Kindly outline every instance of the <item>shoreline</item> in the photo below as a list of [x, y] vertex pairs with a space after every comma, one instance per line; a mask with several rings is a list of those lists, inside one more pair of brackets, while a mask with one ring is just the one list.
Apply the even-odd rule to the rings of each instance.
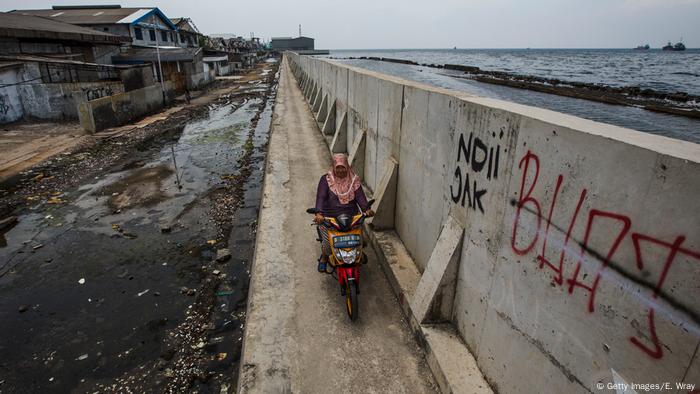
[[700, 119], [700, 97], [683, 92], [667, 93], [651, 89], [644, 89], [632, 86], [620, 87], [548, 78], [497, 71], [483, 70], [479, 67], [450, 64], [436, 64], [420, 63], [410, 60], [381, 57], [361, 56], [359, 57], [328, 57], [333, 60], [369, 60], [418, 66], [461, 72], [465, 75], [443, 74], [450, 77], [468, 79], [484, 83], [506, 86], [514, 88], [528, 90], [610, 104], [642, 108], [646, 110], [691, 118]]

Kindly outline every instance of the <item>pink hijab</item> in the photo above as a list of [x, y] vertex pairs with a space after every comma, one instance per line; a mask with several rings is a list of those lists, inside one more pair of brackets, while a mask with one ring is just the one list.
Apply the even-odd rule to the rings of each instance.
[[[332, 160], [332, 165], [327, 173], [326, 178], [329, 188], [338, 198], [341, 204], [347, 204], [355, 198], [355, 193], [361, 186], [360, 180], [349, 165], [347, 155], [343, 153], [338, 153], [333, 155]], [[347, 174], [344, 178], [339, 178], [335, 173], [335, 169], [339, 166], [345, 167]]]

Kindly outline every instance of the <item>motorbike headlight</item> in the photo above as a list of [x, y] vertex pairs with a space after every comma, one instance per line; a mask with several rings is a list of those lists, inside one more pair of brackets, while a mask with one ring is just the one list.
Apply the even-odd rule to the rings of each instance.
[[338, 250], [339, 259], [343, 261], [346, 264], [350, 264], [354, 263], [356, 259], [358, 254], [358, 250], [356, 249], [352, 249], [347, 251], [342, 249]]

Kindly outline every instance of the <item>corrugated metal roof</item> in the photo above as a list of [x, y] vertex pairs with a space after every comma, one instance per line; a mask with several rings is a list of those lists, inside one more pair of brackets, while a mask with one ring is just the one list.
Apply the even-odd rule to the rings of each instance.
[[146, 13], [151, 11], [155, 8], [149, 8], [88, 8], [66, 9], [14, 10], [10, 13], [39, 16], [77, 25], [86, 24], [102, 24], [131, 23], [129, 22], [120, 22], [121, 20], [128, 19], [132, 15], [146, 9]]
[[128, 38], [115, 35], [87, 28], [66, 23], [56, 20], [36, 16], [10, 13], [6, 13], [0, 12], [0, 36], [6, 37], [50, 39], [98, 43], [118, 44], [131, 40]]
[[[128, 51], [112, 57], [113, 63], [128, 63], [137, 61], [148, 62], [153, 62], [158, 60], [158, 54], [156, 48], [132, 48], [128, 50]], [[198, 52], [202, 50], [201, 48], [159, 48], [160, 57], [161, 61], [192, 61]]]
[[21, 65], [27, 62], [33, 62], [57, 64], [84, 66], [106, 69], [122, 69], [126, 68], [139, 67], [138, 65], [112, 65], [92, 63], [66, 59], [62, 59], [44, 56], [34, 55], [0, 55], [0, 62], [5, 62], [10, 63], [19, 61]]
[[207, 57], [203, 57], [203, 61], [206, 62], [212, 62], [228, 60], [228, 56], [217, 56], [211, 57], [213, 56], [209, 56]]
[[130, 24], [135, 22], [149, 13], [153, 11], [152, 7], [151, 9], [140, 9], [133, 13], [123, 18], [116, 22], [118, 24], [124, 23], [126, 24]]

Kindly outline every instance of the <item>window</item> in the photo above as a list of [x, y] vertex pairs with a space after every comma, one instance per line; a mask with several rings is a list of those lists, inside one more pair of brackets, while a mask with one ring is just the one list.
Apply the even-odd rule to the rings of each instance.
[[149, 32], [150, 41], [156, 41], [156, 33], [154, 29], [150, 29]]
[[161, 31], [161, 37], [163, 42], [167, 42], [168, 40], [168, 33], [165, 31]]
[[108, 32], [109, 30], [109, 28], [107, 27], [103, 27], [103, 31]]
[[143, 38], [142, 29], [138, 27], [135, 27], [134, 30], [135, 39], [138, 40], [143, 40]]

